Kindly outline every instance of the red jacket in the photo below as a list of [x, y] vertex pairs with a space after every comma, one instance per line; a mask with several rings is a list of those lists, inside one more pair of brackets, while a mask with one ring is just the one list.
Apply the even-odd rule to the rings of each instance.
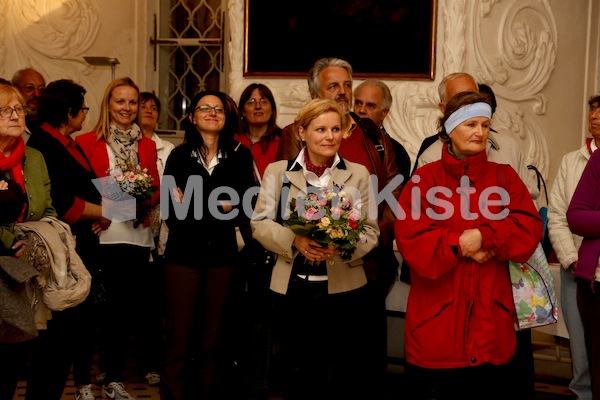
[[[93, 131], [76, 137], [76, 141], [82, 149], [89, 161], [97, 177], [101, 178], [108, 175], [109, 165], [108, 152], [106, 146], [106, 142], [104, 139], [96, 140], [97, 131]], [[153, 140], [143, 136], [138, 143], [138, 154], [141, 168], [147, 168], [149, 174], [153, 179], [153, 183], [155, 182], [158, 189], [150, 200], [150, 205], [154, 206], [159, 203], [160, 195], [160, 183], [157, 167], [157, 155], [156, 146]], [[143, 225], [147, 226], [149, 219], [146, 217]]]
[[[525, 185], [510, 166], [488, 162], [485, 152], [460, 160], [454, 159], [444, 146], [441, 160], [421, 167], [407, 184], [400, 195], [399, 204], [403, 214], [395, 222], [395, 235], [399, 251], [411, 269], [412, 286], [409, 293], [405, 331], [405, 347], [407, 361], [423, 368], [456, 368], [472, 366], [486, 362], [498, 365], [508, 362], [515, 351], [516, 339], [514, 328], [515, 314], [507, 261], [525, 262], [534, 251], [542, 236], [542, 221]], [[493, 252], [496, 256], [481, 264], [462, 256], [458, 241], [462, 231], [478, 227], [483, 237], [483, 248]], [[473, 191], [467, 204], [457, 190], [464, 175], [470, 180], [465, 184]], [[504, 207], [493, 204], [501, 198], [497, 191], [498, 179], [508, 193], [510, 202]], [[483, 189], [496, 187], [485, 204], [479, 202]], [[435, 187], [445, 188], [433, 198], [428, 190]], [[505, 218], [493, 220], [504, 208], [509, 211]], [[447, 218], [433, 218], [432, 210], [439, 214], [448, 213]]]

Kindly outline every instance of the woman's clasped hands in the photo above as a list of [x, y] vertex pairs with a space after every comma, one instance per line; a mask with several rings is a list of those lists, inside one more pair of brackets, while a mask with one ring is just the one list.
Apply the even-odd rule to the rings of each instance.
[[466, 230], [459, 236], [459, 245], [462, 257], [469, 257], [479, 263], [484, 263], [494, 256], [492, 251], [482, 248], [483, 242], [483, 238], [480, 230], [476, 228]]
[[319, 243], [305, 236], [297, 235], [294, 240], [293, 245], [307, 260], [312, 261], [322, 261], [330, 259], [338, 255], [342, 253], [331, 244], [326, 247], [324, 247]]

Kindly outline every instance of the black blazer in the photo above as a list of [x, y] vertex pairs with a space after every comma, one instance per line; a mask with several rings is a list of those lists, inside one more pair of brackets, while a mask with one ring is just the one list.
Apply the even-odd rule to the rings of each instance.
[[[241, 203], [247, 190], [256, 185], [252, 164], [253, 160], [250, 150], [236, 141], [234, 147], [222, 151], [223, 156], [211, 174], [199, 162], [195, 150], [190, 144], [184, 143], [173, 150], [167, 161], [161, 185], [161, 194], [169, 193], [167, 203], [161, 202], [161, 208], [168, 206], [169, 216], [165, 219], [169, 229], [169, 234], [164, 255], [168, 261], [179, 263], [199, 268], [233, 265], [238, 254], [235, 227], [238, 226], [242, 229], [249, 229], [249, 221], [252, 210], [244, 211]], [[232, 220], [217, 219], [209, 210], [209, 196], [213, 190], [221, 187], [230, 187], [239, 195], [240, 203], [235, 208], [238, 212], [238, 216]], [[176, 216], [171, 195], [173, 187], [168, 187], [171, 175], [176, 185], [184, 194], [187, 188], [188, 193], [192, 192], [192, 188], [188, 187], [188, 178], [193, 176], [201, 178], [194, 187], [190, 203], [186, 203], [187, 213], [181, 219]], [[229, 195], [220, 194], [219, 199], [229, 200]], [[201, 218], [196, 219], [194, 213], [202, 213]]]
[[[51, 182], [51, 196], [53, 205], [61, 220], [73, 205], [77, 197], [87, 202], [101, 205], [101, 195], [93, 184], [92, 180], [97, 178], [91, 167], [89, 170], [79, 163], [63, 145], [48, 132], [40, 127], [35, 127], [26, 145], [36, 149], [43, 154], [48, 170]], [[72, 232], [77, 237], [77, 252], [87, 266], [94, 258], [93, 252], [98, 244], [98, 238], [91, 230], [93, 220], [79, 220], [70, 225]]]

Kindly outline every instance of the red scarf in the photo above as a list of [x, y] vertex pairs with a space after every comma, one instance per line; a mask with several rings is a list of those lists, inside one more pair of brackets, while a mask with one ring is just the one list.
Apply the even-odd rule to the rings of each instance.
[[8, 171], [11, 177], [14, 181], [20, 185], [24, 192], [26, 192], [25, 188], [25, 184], [23, 170], [23, 161], [25, 154], [25, 144], [21, 136], [18, 140], [16, 145], [12, 152], [9, 156], [5, 156], [1, 151], [0, 154], [0, 171]]
[[592, 143], [593, 138], [586, 138], [586, 145], [590, 155], [593, 153], [591, 146], [591, 141]]
[[321, 166], [317, 166], [310, 162], [307, 150], [306, 148], [304, 154], [304, 159], [306, 167], [307, 170], [312, 172], [316, 174], [318, 177], [321, 177], [327, 168], [331, 167], [333, 163], [334, 159], [334, 157], [331, 158], [326, 164]]

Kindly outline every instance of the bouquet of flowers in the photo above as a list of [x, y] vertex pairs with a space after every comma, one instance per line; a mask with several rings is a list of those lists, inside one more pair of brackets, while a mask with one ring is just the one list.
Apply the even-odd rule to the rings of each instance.
[[144, 220], [147, 210], [141, 205], [145, 200], [149, 199], [156, 193], [157, 187], [152, 185], [153, 179], [148, 173], [147, 168], [142, 168], [139, 164], [135, 165], [122, 162], [116, 165], [114, 169], [108, 171], [109, 176], [113, 178], [121, 191], [123, 195], [129, 195], [135, 199], [138, 206], [136, 218], [134, 222], [134, 229]]
[[342, 190], [343, 186], [334, 185], [333, 191], [325, 188], [291, 200], [290, 205], [291, 213], [287, 222], [288, 226], [294, 233], [311, 238], [325, 247], [331, 244], [340, 251], [343, 259], [349, 259], [356, 248], [358, 242], [365, 243], [366, 239], [364, 226], [367, 218], [361, 216], [361, 204], [353, 204], [347, 193]]

